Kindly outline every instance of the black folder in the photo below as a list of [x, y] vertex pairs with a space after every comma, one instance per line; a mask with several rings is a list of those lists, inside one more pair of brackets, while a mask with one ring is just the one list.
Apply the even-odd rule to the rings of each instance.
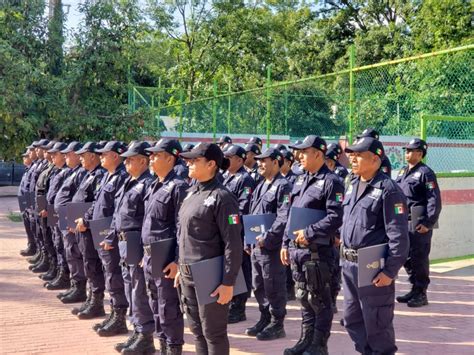
[[23, 213], [28, 206], [28, 199], [26, 195], [19, 195], [18, 198], [18, 200], [20, 211], [21, 212]]
[[101, 249], [100, 244], [105, 238], [109, 233], [111, 224], [113, 217], [106, 217], [101, 219], [93, 220], [89, 221], [89, 228], [93, 239], [94, 247], [97, 249]]
[[177, 239], [175, 238], [168, 238], [151, 243], [151, 250], [152, 272], [152, 276], [155, 278], [159, 278], [164, 276], [163, 269], [169, 264], [175, 260], [176, 255]]
[[250, 215], [246, 215], [242, 216], [246, 244], [257, 244], [256, 237], [266, 232], [273, 224], [276, 218], [276, 213], [270, 213], [268, 214]]
[[[197, 298], [198, 303], [202, 305], [213, 303], [217, 301], [218, 297], [211, 297], [210, 295], [222, 282], [224, 270], [224, 256], [219, 256], [213, 258], [190, 264], [191, 272], [194, 281]], [[248, 292], [243, 273], [240, 267], [233, 290], [233, 296]]]
[[[416, 227], [423, 218], [425, 217], [426, 213], [426, 208], [423, 206], [412, 206], [410, 210], [411, 221], [409, 223], [409, 228], [411, 232], [412, 232], [416, 231]], [[439, 228], [438, 220], [433, 227], [431, 229], [435, 229]]]
[[76, 225], [75, 220], [79, 218], [83, 218], [86, 211], [91, 207], [92, 203], [93, 202], [71, 202], [66, 205], [67, 207], [66, 217], [67, 221], [67, 227], [74, 229], [75, 229]]
[[47, 224], [49, 227], [53, 227], [58, 223], [59, 219], [58, 213], [55, 210], [53, 205], [48, 204], [46, 208], [47, 210], [48, 215], [47, 218]]
[[129, 231], [125, 232], [127, 241], [119, 241], [119, 245], [120, 253], [121, 257], [124, 258], [125, 262], [129, 265], [136, 265], [142, 260], [143, 256], [143, 248], [141, 244], [141, 231]]
[[44, 195], [37, 195], [36, 198], [36, 211], [38, 212], [42, 212], [40, 211], [46, 210], [47, 206], [46, 196]]
[[358, 249], [358, 287], [362, 287], [373, 286], [372, 282], [375, 277], [384, 268], [385, 260], [388, 255], [388, 243]]
[[[293, 232], [304, 229], [310, 225], [315, 223], [321, 220], [326, 217], [326, 212], [321, 210], [316, 209], [293, 207], [290, 210], [288, 224], [289, 228], [288, 232], [288, 236], [292, 239], [294, 239], [294, 235]], [[325, 239], [317, 238], [316, 243], [325, 245], [329, 245], [330, 241], [329, 239]]]
[[59, 206], [57, 210], [58, 218], [58, 225], [60, 230], [62, 231], [67, 230], [67, 205], [61, 205], [63, 206]]

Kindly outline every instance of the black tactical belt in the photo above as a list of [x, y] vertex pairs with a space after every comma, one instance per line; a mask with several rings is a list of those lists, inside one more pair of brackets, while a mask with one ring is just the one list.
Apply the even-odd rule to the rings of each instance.
[[150, 244], [146, 244], [143, 246], [144, 252], [144, 254], [147, 256], [151, 256], [151, 246]]
[[345, 246], [342, 246], [340, 256], [345, 260], [356, 263], [358, 262], [358, 254], [357, 250], [344, 247]]
[[126, 232], [120, 232], [118, 235], [118, 240], [121, 241], [127, 241], [127, 237], [125, 233]]

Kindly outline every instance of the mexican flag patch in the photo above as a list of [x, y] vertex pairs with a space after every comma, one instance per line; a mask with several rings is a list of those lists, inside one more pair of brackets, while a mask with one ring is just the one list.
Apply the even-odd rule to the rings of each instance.
[[336, 202], [343, 202], [343, 197], [342, 193], [336, 193]]
[[403, 214], [404, 212], [404, 207], [402, 203], [398, 203], [400, 204], [395, 204], [394, 206], [394, 210], [395, 214]]
[[427, 182], [426, 184], [426, 188], [430, 190], [435, 188], [436, 186], [435, 182], [434, 181], [432, 182]]
[[234, 225], [239, 224], [239, 216], [237, 214], [233, 214], [228, 216], [228, 222], [230, 225]]
[[250, 187], [244, 187], [244, 193], [247, 195], [251, 194], [252, 191]]
[[284, 195], [283, 199], [283, 203], [289, 203], [289, 195]]

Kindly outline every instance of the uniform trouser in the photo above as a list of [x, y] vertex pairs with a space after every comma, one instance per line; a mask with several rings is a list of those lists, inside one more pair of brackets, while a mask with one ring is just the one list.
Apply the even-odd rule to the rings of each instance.
[[229, 354], [229, 342], [227, 332], [227, 326], [229, 307], [228, 305], [221, 305], [216, 302], [205, 305], [198, 305], [194, 282], [191, 276], [181, 274], [180, 280], [181, 296], [189, 327], [194, 336], [196, 350], [196, 354], [201, 355], [225, 355]]
[[286, 279], [286, 288], [287, 292], [292, 292], [295, 286], [295, 283], [292, 276], [291, 266], [287, 265], [286, 267], [285, 265]]
[[242, 263], [242, 270], [247, 288], [248, 292], [237, 295], [232, 298], [230, 305], [230, 312], [245, 312], [246, 300], [250, 297], [252, 288], [252, 265], [250, 256], [243, 250]]
[[22, 217], [25, 229], [26, 235], [27, 235], [28, 245], [35, 246], [36, 246], [36, 244], [33, 231], [31, 227], [29, 217], [27, 211], [23, 212]]
[[84, 272], [93, 293], [103, 293], [105, 289], [105, 282], [102, 264], [97, 251], [95, 248], [90, 230], [88, 230], [83, 233], [77, 233], [79, 240], [78, 245], [83, 258]]
[[251, 257], [254, 295], [259, 305], [260, 312], [267, 307], [274, 318], [282, 320], [286, 314], [286, 289], [282, 286], [286, 284], [286, 269], [280, 260], [280, 250], [268, 250], [256, 247], [253, 250]]
[[164, 277], [154, 278], [151, 273], [152, 272], [151, 257], [146, 255], [144, 256], [145, 276], [149, 298], [149, 303], [154, 316], [155, 328], [159, 338], [166, 340], [169, 345], [180, 345], [184, 344], [184, 324], [183, 315], [180, 309], [180, 303], [178, 293], [174, 286], [174, 279], [169, 279]]
[[296, 296], [301, 305], [302, 317], [302, 324], [312, 326], [321, 332], [326, 333], [330, 332], [333, 318], [333, 314], [330, 287], [330, 282], [334, 273], [334, 260], [331, 253], [322, 258], [320, 262], [326, 264], [329, 275], [325, 276], [328, 281], [321, 292], [315, 294], [309, 291], [305, 274], [306, 270], [305, 263], [311, 260], [310, 250], [306, 249], [289, 248], [289, 252], [293, 276], [297, 286], [297, 291]]
[[42, 244], [39, 238], [40, 233], [37, 222], [35, 216], [35, 215], [31, 210], [28, 212], [28, 216], [30, 227], [30, 229], [32, 233], [34, 241], [35, 244], [38, 249], [42, 247]]
[[365, 354], [394, 354], [397, 350], [395, 343], [395, 334], [393, 326], [394, 310], [394, 299], [395, 287], [393, 282], [390, 286], [379, 288], [372, 286], [361, 288], [358, 287], [358, 265], [355, 263], [344, 261], [342, 266], [343, 274], [344, 304], [344, 321], [345, 327], [351, 338], [355, 344], [355, 349], [359, 352]]
[[53, 233], [50, 227], [47, 226], [47, 222], [46, 218], [42, 220], [42, 227], [44, 239], [44, 248], [48, 254], [52, 258], [56, 257], [56, 251], [53, 240]]
[[70, 271], [70, 275], [71, 279], [77, 282], [82, 282], [87, 280], [84, 271], [84, 266], [82, 254], [79, 248], [78, 243], [78, 239], [79, 237], [77, 233], [66, 232], [64, 239], [64, 245], [67, 263]]
[[404, 265], [406, 271], [409, 276], [409, 281], [415, 289], [422, 291], [426, 291], [430, 282], [429, 273], [429, 255], [431, 247], [431, 240], [432, 230], [425, 234], [420, 234], [416, 232], [412, 233], [412, 232], [409, 233], [410, 243], [409, 255]]
[[65, 247], [64, 246], [64, 237], [62, 232], [57, 225], [54, 227], [53, 234], [53, 239], [55, 250], [56, 250], [57, 260], [58, 267], [65, 269], [69, 271], [69, 268], [67, 263]]
[[[126, 297], [124, 279], [122, 275], [122, 268], [120, 265], [120, 256], [117, 239], [112, 243], [113, 249], [107, 251], [102, 249], [99, 250], [99, 256], [102, 262], [105, 281], [105, 289], [109, 292], [111, 303], [114, 308], [126, 308], [130, 305]], [[128, 283], [127, 289], [130, 291], [130, 276], [127, 269]], [[131, 291], [130, 296], [131, 298]]]
[[335, 302], [338, 294], [341, 289], [341, 278], [342, 268], [340, 265], [340, 252], [339, 247], [334, 247], [333, 250], [334, 259], [335, 261], [333, 278], [332, 276], [331, 281], [331, 296], [333, 301]]
[[[125, 286], [126, 286], [125, 291], [130, 307], [130, 312], [131, 314], [130, 321], [134, 326], [136, 331], [145, 334], [152, 334], [155, 328], [155, 324], [152, 311], [149, 304], [144, 273], [143, 268], [138, 265], [128, 265], [123, 262], [122, 265], [122, 275], [124, 276]], [[130, 277], [130, 282], [128, 285], [128, 277]]]

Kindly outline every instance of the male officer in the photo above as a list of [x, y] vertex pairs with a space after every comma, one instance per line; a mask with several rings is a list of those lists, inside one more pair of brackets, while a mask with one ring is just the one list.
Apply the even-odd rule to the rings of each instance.
[[[85, 301], [87, 297], [86, 292], [86, 282], [81, 255], [77, 245], [77, 240], [74, 231], [69, 229], [64, 236], [58, 226], [57, 231], [62, 238], [63, 236], [65, 256], [71, 280], [71, 287], [65, 292], [58, 294], [58, 298], [62, 299], [68, 295], [66, 303], [81, 302]], [[80, 163], [80, 157], [76, 152], [80, 150], [83, 146], [79, 142], [73, 141], [65, 149], [59, 152], [66, 155], [66, 163], [71, 170], [69, 175], [64, 181], [55, 197], [54, 204], [54, 208], [57, 214], [60, 206], [65, 206], [67, 203], [72, 202], [73, 198], [87, 173]]]
[[[412, 285], [411, 291], [404, 295], [397, 297], [397, 301], [401, 303], [406, 303], [410, 307], [421, 307], [427, 305], [428, 301], [426, 292], [430, 281], [429, 276], [429, 255], [431, 246], [432, 228], [438, 220], [441, 210], [441, 199], [440, 192], [435, 173], [426, 165], [422, 161], [427, 152], [427, 143], [423, 140], [416, 138], [410, 141], [405, 147], [405, 157], [408, 165], [401, 169], [396, 180], [397, 184], [403, 191], [407, 198], [409, 226], [414, 226], [409, 228], [410, 248], [408, 258], [404, 266], [409, 276], [409, 280]], [[415, 221], [411, 211], [417, 208], [424, 210], [420, 220]]]
[[[294, 156], [295, 160], [293, 165], [292, 166], [292, 170], [296, 175], [300, 175], [304, 173], [304, 171], [302, 167], [300, 162], [301, 160], [302, 152], [299, 150], [292, 148], [292, 146], [290, 146], [290, 148]], [[302, 141], [300, 140], [296, 140], [293, 145], [294, 146], [296, 146], [302, 143]]]
[[329, 144], [327, 149], [325, 162], [329, 169], [341, 178], [342, 181], [344, 182], [347, 175], [349, 174], [346, 168], [340, 164], [338, 160], [342, 151], [342, 149], [340, 145], [336, 143]]
[[[255, 182], [246, 171], [244, 167], [244, 162], [246, 158], [246, 152], [241, 146], [233, 145], [227, 148], [224, 155], [229, 160], [230, 164], [227, 170], [223, 184], [226, 188], [236, 196], [239, 204], [239, 210], [240, 216], [249, 214], [251, 197], [255, 187]], [[245, 312], [246, 306], [246, 302], [250, 294], [252, 286], [252, 269], [250, 255], [244, 251], [242, 258], [242, 268], [249, 293], [244, 293], [233, 297], [229, 309], [229, 324], [231, 324], [246, 320], [246, 316]], [[242, 233], [242, 243], [244, 237]]]
[[[73, 309], [73, 314], [77, 314], [79, 319], [89, 319], [105, 315], [103, 303], [105, 284], [104, 276], [100, 259], [94, 245], [91, 233], [84, 225], [84, 220], [90, 221], [90, 212], [84, 217], [76, 219], [76, 238], [78, 242], [77, 246], [81, 259], [77, 261], [77, 265], [82, 264], [82, 272], [89, 284], [90, 289], [87, 299], [79, 308]], [[103, 147], [94, 142], [87, 142], [77, 153], [80, 157], [81, 164], [87, 173], [73, 198], [72, 202], [94, 202], [96, 195], [99, 191], [101, 182], [105, 173], [105, 169], [101, 167], [100, 158], [96, 150]]]
[[268, 148], [263, 154], [256, 156], [259, 167], [259, 172], [265, 179], [257, 187], [252, 197], [250, 214], [263, 214], [274, 213], [278, 216], [269, 229], [261, 234], [251, 256], [252, 262], [253, 284], [254, 293], [261, 313], [260, 320], [252, 327], [246, 329], [246, 335], [256, 336], [258, 340], [271, 340], [285, 337], [285, 332], [283, 324], [286, 313], [286, 291], [284, 287], [286, 280], [286, 272], [285, 267], [280, 261], [280, 251], [288, 214], [289, 200], [292, 185], [279, 173], [284, 159], [280, 151], [274, 148]]
[[[102, 242], [98, 253], [102, 262], [105, 281], [105, 288], [109, 292], [111, 305], [111, 311], [106, 319], [102, 322], [94, 325], [92, 329], [97, 332], [102, 328], [106, 327], [108, 335], [115, 335], [128, 333], [125, 317], [118, 317], [117, 314], [125, 314], [129, 304], [125, 295], [124, 281], [120, 264], [120, 255], [118, 245], [118, 240], [116, 237], [112, 243]], [[123, 143], [116, 141], [110, 141], [102, 148], [96, 150], [100, 157], [102, 167], [107, 170], [100, 185], [100, 189], [92, 206], [92, 217], [88, 211], [82, 224], [87, 228], [89, 227], [89, 221], [113, 216], [115, 205], [115, 196], [122, 186], [128, 177], [123, 164], [123, 158], [119, 156], [126, 151], [126, 147]]]
[[294, 156], [289, 150], [282, 150], [281, 152], [283, 156], [284, 160], [283, 164], [281, 166], [280, 172], [283, 177], [284, 177], [290, 182], [291, 186], [293, 186], [295, 182], [298, 175], [295, 174], [291, 168], [294, 162], [295, 161]]
[[[129, 232], [141, 231], [144, 217], [144, 197], [153, 179], [149, 171], [149, 152], [145, 149], [151, 146], [146, 142], [139, 141], [132, 144], [126, 152], [121, 154], [121, 157], [126, 158], [125, 164], [129, 177], [117, 195], [115, 212], [111, 227], [111, 231], [104, 242], [113, 245], [115, 237], [119, 240], [120, 255], [123, 260], [122, 265], [122, 273], [125, 283], [125, 290], [132, 313], [131, 322], [135, 328], [133, 333], [126, 342], [116, 344], [115, 349], [125, 354], [155, 352], [153, 340], [153, 314], [150, 308], [146, 291], [146, 286], [143, 268], [141, 264], [130, 265], [125, 262], [127, 238], [133, 235]], [[109, 336], [117, 333], [112, 332], [105, 326], [96, 332], [101, 336]], [[126, 309], [116, 310], [115, 316], [122, 319], [125, 317]]]
[[[22, 196], [29, 192], [29, 182], [31, 175], [33, 163], [33, 160], [30, 156], [29, 149], [22, 155], [23, 159], [23, 163], [25, 166], [25, 171], [22, 177], [19, 187], [18, 192], [18, 196]], [[27, 248], [20, 251], [20, 255], [25, 256], [31, 256], [35, 255], [36, 251], [36, 245], [35, 245], [33, 233], [30, 226], [28, 215], [26, 210], [22, 213], [22, 217], [25, 228], [25, 231], [27, 235]]]
[[254, 144], [258, 146], [261, 151], [263, 144], [263, 143], [261, 138], [257, 136], [254, 136], [250, 138], [248, 142], [246, 142], [246, 145], [250, 144]]
[[144, 248], [144, 257], [143, 262], [149, 297], [150, 306], [154, 314], [155, 325], [160, 341], [160, 350], [162, 354], [177, 355], [181, 354], [184, 334], [184, 322], [182, 313], [180, 309], [178, 293], [173, 286], [178, 267], [177, 260], [172, 262], [164, 268], [162, 277], [156, 278], [152, 276], [151, 244], [157, 241], [176, 237], [177, 227], [177, 216], [188, 187], [187, 183], [173, 169], [181, 151], [181, 145], [176, 139], [161, 139], [155, 146], [146, 149], [151, 152], [150, 163], [157, 177], [150, 187], [145, 197], [145, 212], [142, 231], [142, 240]]
[[[239, 208], [237, 200], [234, 195], [223, 186], [216, 177], [220, 169], [226, 170], [229, 164], [216, 144], [200, 143], [191, 152], [182, 154], [183, 158], [190, 159], [190, 177], [196, 179], [198, 183], [190, 188], [184, 200], [179, 213], [178, 241], [179, 245], [179, 271], [175, 279], [175, 286], [180, 285], [184, 307], [190, 328], [195, 338], [196, 354], [201, 355], [209, 354], [218, 355], [228, 355], [230, 350], [227, 332], [228, 310], [228, 303], [232, 300], [233, 289], [242, 261], [243, 248], [241, 238], [241, 226], [239, 222]], [[219, 256], [224, 256], [224, 269], [222, 283], [211, 295], [218, 296], [217, 302], [204, 305], [198, 304], [193, 276], [190, 272], [189, 264]]]
[[262, 182], [263, 177], [258, 173], [258, 165], [255, 159], [255, 156], [261, 154], [261, 148], [256, 144], [247, 144], [244, 148], [246, 153], [245, 166], [244, 166], [246, 170], [255, 182], [256, 186], [261, 180]]
[[[292, 190], [292, 207], [298, 207], [322, 210], [327, 215], [319, 221], [301, 230], [294, 232], [295, 239], [290, 243], [291, 236], [285, 232], [285, 241], [281, 254], [282, 262], [288, 266], [290, 259], [294, 278], [297, 286], [297, 298], [301, 302], [302, 316], [302, 325], [301, 338], [294, 347], [285, 350], [285, 354], [328, 354], [327, 343], [330, 333], [333, 316], [330, 289], [330, 281], [334, 274], [335, 264], [335, 259], [333, 251], [333, 243], [342, 222], [342, 199], [344, 188], [338, 177], [329, 170], [325, 164], [325, 154], [327, 147], [325, 140], [317, 136], [311, 135], [306, 137], [302, 143], [291, 148], [301, 151], [301, 163], [306, 173], [298, 178]], [[321, 275], [322, 283], [314, 282], [317, 274]]]
[[222, 151], [223, 151], [227, 150], [230, 145], [232, 145], [232, 141], [231, 137], [227, 136], [221, 136], [218, 140], [216, 144], [219, 146]]
[[[391, 163], [387, 156], [385, 154], [382, 158], [380, 170], [384, 173], [391, 177], [392, 168]], [[366, 128], [361, 134], [357, 135], [357, 141], [361, 138], [367, 137], [371, 137], [377, 140], [379, 140], [379, 133], [373, 128]]]
[[[347, 189], [344, 202], [344, 216], [341, 234], [343, 242], [341, 256], [343, 260], [344, 320], [345, 327], [354, 343], [357, 351], [364, 354], [394, 354], [397, 350], [393, 325], [394, 309], [394, 279], [407, 257], [409, 246], [407, 224], [407, 213], [406, 198], [396, 183], [380, 170], [381, 160], [384, 154], [382, 143], [371, 137], [363, 137], [344, 150], [350, 154], [350, 160], [355, 177]], [[366, 265], [358, 265], [358, 249], [382, 244], [388, 242], [388, 255], [381, 270], [373, 280], [373, 286], [358, 287], [358, 268]]]

